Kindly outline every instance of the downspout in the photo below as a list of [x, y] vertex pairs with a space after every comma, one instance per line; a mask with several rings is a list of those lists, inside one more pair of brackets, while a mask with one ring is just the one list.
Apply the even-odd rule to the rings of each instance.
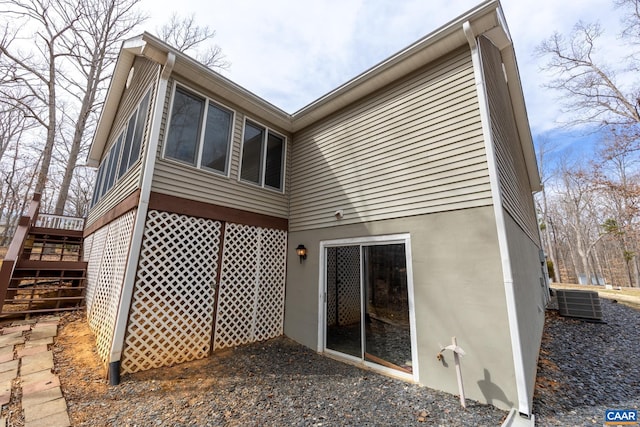
[[169, 52], [165, 63], [161, 71], [155, 99], [148, 147], [146, 151], [144, 160], [140, 195], [133, 229], [133, 233], [120, 301], [118, 313], [116, 320], [109, 361], [108, 376], [110, 385], [117, 385], [120, 381], [120, 364], [131, 303], [135, 279], [140, 253], [148, 209], [152, 182], [159, 142], [162, 117], [169, 79], [175, 63], [175, 55]]
[[510, 259], [510, 254], [506, 232], [506, 224], [503, 207], [496, 156], [490, 122], [490, 113], [482, 64], [482, 60], [476, 38], [468, 21], [463, 24], [464, 32], [470, 46], [479, 103], [482, 126], [485, 143], [493, 203], [503, 275], [504, 284], [513, 358], [518, 399], [518, 411], [522, 417], [531, 418], [531, 409], [529, 403], [525, 369], [523, 360], [521, 340], [518, 322], [516, 303]]

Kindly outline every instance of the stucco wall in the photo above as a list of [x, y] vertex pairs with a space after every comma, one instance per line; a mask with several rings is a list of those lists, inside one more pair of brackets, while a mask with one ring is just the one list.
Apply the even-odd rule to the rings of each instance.
[[[459, 344], [468, 354], [462, 358], [462, 369], [466, 393], [470, 398], [506, 409], [511, 408], [517, 401], [512, 352], [493, 207], [482, 207], [455, 211], [351, 225], [331, 227], [318, 230], [290, 232], [289, 241], [285, 317], [285, 335], [307, 346], [317, 350], [318, 337], [319, 275], [321, 258], [319, 253], [321, 241], [354, 237], [410, 233], [419, 361], [419, 383], [457, 395], [458, 391], [452, 353], [445, 354], [445, 364], [436, 359], [440, 344], [449, 345], [452, 336], [456, 336]], [[309, 250], [308, 258], [301, 264], [293, 249], [299, 244], [304, 244]]]
[[516, 300], [516, 309], [518, 317], [518, 329], [520, 334], [526, 385], [529, 392], [529, 405], [531, 405], [534, 391], [537, 368], [537, 360], [539, 352], [544, 324], [546, 300], [545, 294], [548, 290], [546, 284], [542, 281], [542, 268], [539, 258], [539, 248], [516, 223], [510, 215], [504, 213], [513, 279], [513, 287]]

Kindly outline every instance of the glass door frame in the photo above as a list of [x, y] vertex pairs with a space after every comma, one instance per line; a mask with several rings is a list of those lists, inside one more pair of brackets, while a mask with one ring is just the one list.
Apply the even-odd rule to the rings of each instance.
[[[410, 234], [400, 234], [350, 238], [321, 241], [319, 247], [319, 254], [320, 258], [319, 267], [318, 300], [318, 334], [317, 351], [358, 365], [362, 365], [385, 374], [411, 381], [418, 382], [419, 376], [418, 355], [414, 295], [411, 244]], [[371, 362], [326, 348], [326, 321], [327, 299], [327, 252], [325, 248], [347, 246], [360, 246], [360, 285], [362, 291], [364, 284], [364, 260], [362, 256], [362, 246], [386, 245], [386, 244], [404, 244], [405, 250], [408, 299], [411, 345], [412, 373], [407, 373]], [[361, 314], [364, 310], [362, 306], [365, 302], [361, 295]]]

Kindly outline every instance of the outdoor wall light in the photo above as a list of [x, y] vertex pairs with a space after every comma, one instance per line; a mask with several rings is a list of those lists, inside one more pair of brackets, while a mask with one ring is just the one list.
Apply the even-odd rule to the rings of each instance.
[[300, 263], [307, 258], [307, 249], [304, 245], [300, 244], [299, 244], [296, 249], [296, 252], [297, 254], [300, 258]]

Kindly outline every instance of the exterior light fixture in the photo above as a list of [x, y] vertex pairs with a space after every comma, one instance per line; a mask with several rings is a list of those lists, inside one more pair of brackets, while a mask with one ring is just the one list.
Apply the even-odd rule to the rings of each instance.
[[296, 252], [297, 254], [300, 258], [300, 263], [307, 258], [307, 249], [304, 245], [300, 244], [299, 244], [296, 249]]

